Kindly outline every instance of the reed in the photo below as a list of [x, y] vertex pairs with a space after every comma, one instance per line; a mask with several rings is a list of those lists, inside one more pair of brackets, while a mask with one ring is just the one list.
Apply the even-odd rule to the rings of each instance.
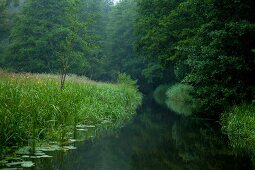
[[119, 84], [114, 84], [95, 82], [82, 77], [68, 76], [64, 90], [59, 89], [58, 76], [54, 75], [22, 74], [16, 74], [0, 71], [0, 148], [26, 145], [30, 145], [33, 151], [39, 141], [59, 141], [64, 142], [69, 134], [73, 133], [76, 124], [81, 124], [101, 126], [109, 128], [116, 128], [121, 126], [134, 115], [136, 109], [141, 102], [141, 96], [136, 87], [127, 86], [123, 83]]

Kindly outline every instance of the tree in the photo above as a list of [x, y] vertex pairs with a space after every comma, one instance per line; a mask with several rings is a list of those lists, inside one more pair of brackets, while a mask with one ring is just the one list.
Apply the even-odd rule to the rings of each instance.
[[[212, 110], [219, 113], [226, 107], [246, 101], [251, 101], [254, 95], [254, 88], [255, 82], [252, 77], [255, 71], [254, 55], [255, 25], [255, 14], [254, 10], [255, 6], [255, 2], [251, 0], [246, 1], [242, 0], [238, 1], [232, 0], [166, 0], [162, 1], [156, 0], [138, 0], [138, 17], [136, 25], [137, 38], [136, 43], [136, 48], [140, 57], [144, 58], [148, 63], [148, 67], [143, 72], [155, 82], [174, 81], [192, 85], [194, 88], [194, 92], [193, 96], [200, 100], [202, 107], [202, 111], [208, 111]], [[168, 74], [164, 73], [168, 69]], [[212, 115], [219, 115], [214, 113]]]
[[105, 73], [105, 60], [106, 56], [105, 51], [105, 46], [107, 42], [106, 37], [107, 36], [106, 29], [109, 18], [109, 14], [113, 5], [112, 0], [82, 0], [80, 7], [79, 14], [79, 18], [81, 22], [82, 22], [86, 21], [87, 25], [87, 36], [86, 38], [88, 42], [94, 48], [91, 48], [88, 52], [86, 56], [87, 62], [88, 62], [87, 69], [85, 70], [80, 71], [80, 74], [86, 75], [88, 77], [92, 79], [99, 80], [106, 80], [104, 75]]
[[8, 21], [9, 15], [8, 17], [7, 9], [8, 5], [10, 1], [11, 0], [0, 0], [0, 66], [1, 68], [4, 64], [4, 59], [6, 44], [8, 43], [6, 43], [9, 32], [8, 30], [10, 29], [10, 25]]
[[107, 25], [107, 33], [106, 54], [108, 58], [107, 64], [107, 68], [109, 76], [113, 80], [117, 72], [126, 72], [130, 74], [135, 78], [138, 78], [140, 70], [139, 71], [139, 66], [141, 66], [141, 62], [137, 59], [132, 45], [134, 41], [135, 37], [133, 32], [134, 24], [136, 16], [136, 4], [134, 0], [123, 0], [114, 6], [111, 11], [109, 17], [109, 21]]
[[191, 73], [183, 80], [195, 87], [196, 95], [202, 102], [203, 110], [209, 111], [211, 109], [220, 111], [225, 107], [240, 103], [246, 101], [251, 101], [254, 95], [254, 88], [255, 82], [253, 78], [255, 71], [254, 54], [251, 50], [255, 48], [255, 23], [254, 25], [255, 15], [254, 9], [255, 5], [254, 1], [244, 1], [224, 0], [222, 1], [214, 0], [209, 2], [212, 8], [207, 8], [207, 17], [205, 18], [208, 22], [204, 23], [199, 29], [192, 41], [192, 46], [190, 47], [187, 61], [191, 69]]
[[8, 58], [8, 61], [11, 67], [17, 71], [36, 72], [58, 72], [61, 68], [62, 71], [67, 69], [66, 65], [68, 60], [69, 67], [75, 66], [81, 69], [83, 68], [86, 62], [84, 55], [88, 44], [85, 40], [85, 32], [86, 28], [84, 24], [78, 21], [77, 16], [77, 7], [80, 1], [72, 0], [62, 0], [58, 1], [48, 0], [35, 0], [33, 1], [28, 1], [26, 5], [17, 19], [14, 29], [12, 30], [11, 37], [10, 54]]
[[183, 0], [175, 1], [177, 0], [152, 0], [138, 0], [138, 15], [136, 23], [136, 32], [137, 38], [135, 43], [136, 49], [139, 55], [143, 60], [147, 61], [147, 67], [144, 71], [145, 75], [149, 81], [149, 82], [158, 84], [163, 83], [167, 83], [175, 81], [174, 72], [174, 65], [171, 58], [174, 51], [174, 47], [173, 44], [177, 41], [176, 37], [172, 33], [174, 28], [169, 28], [168, 24], [171, 13]]

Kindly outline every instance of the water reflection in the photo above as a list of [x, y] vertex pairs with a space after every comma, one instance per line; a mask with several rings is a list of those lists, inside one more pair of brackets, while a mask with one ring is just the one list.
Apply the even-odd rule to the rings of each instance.
[[36, 165], [33, 169], [51, 169], [98, 170], [150, 170], [166, 170], [171, 169], [175, 170], [182, 169], [214, 170], [227, 169], [252, 169], [251, 164], [248, 157], [242, 156], [238, 156], [228, 147], [224, 136], [221, 135], [217, 122], [201, 120], [192, 118], [182, 118], [176, 117], [172, 114], [154, 107], [149, 107], [145, 107], [135, 119], [118, 133], [108, 136], [106, 135], [96, 139], [77, 144], [78, 149], [67, 153], [61, 152], [52, 153], [54, 157], [53, 159], [43, 159], [37, 160]]

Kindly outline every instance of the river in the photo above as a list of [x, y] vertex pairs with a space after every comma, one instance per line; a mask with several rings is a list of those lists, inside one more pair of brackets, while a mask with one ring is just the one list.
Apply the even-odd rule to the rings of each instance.
[[151, 102], [143, 106], [131, 122], [117, 132], [110, 134], [100, 135], [96, 138], [82, 142], [76, 143], [77, 149], [66, 152], [56, 152], [48, 153], [54, 157], [52, 158], [39, 159], [35, 161], [35, 166], [31, 169], [38, 170], [127, 170], [207, 170], [225, 170], [229, 169], [233, 170], [237, 169], [244, 170], [252, 169], [252, 163], [249, 158], [244, 154], [237, 154], [228, 145], [226, 136], [221, 133], [219, 123], [211, 120], [205, 120], [193, 118], [182, 118], [169, 111]]

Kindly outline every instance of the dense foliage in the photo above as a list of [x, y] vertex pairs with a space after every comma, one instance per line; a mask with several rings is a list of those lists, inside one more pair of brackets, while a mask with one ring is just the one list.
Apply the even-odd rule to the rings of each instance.
[[[149, 68], [153, 76], [158, 75], [166, 80], [170, 77], [170, 81], [174, 81], [172, 73], [175, 72], [175, 79], [179, 82], [186, 83], [194, 87], [195, 97], [201, 100], [202, 104], [202, 111], [222, 111], [224, 106], [228, 106], [245, 101], [250, 102], [254, 96], [254, 87], [255, 83], [253, 77], [255, 70], [254, 54], [255, 26], [254, 22], [255, 14], [254, 9], [255, 5], [255, 1], [213, 0], [205, 1], [191, 0], [174, 1], [176, 0], [159, 1], [139, 0], [138, 3], [139, 14], [137, 26], [137, 31], [140, 38], [137, 42], [137, 48], [139, 49], [140, 55], [150, 61]], [[161, 73], [162, 75], [166, 69], [171, 71], [164, 76], [158, 74], [158, 69], [162, 69]]]
[[255, 153], [255, 139], [254, 132], [255, 124], [254, 126], [255, 118], [255, 114], [254, 116], [255, 109], [255, 105], [249, 105], [245, 104], [247, 105], [236, 106], [229, 110], [224, 113], [221, 118], [221, 121], [223, 132], [227, 134], [230, 140], [230, 144], [236, 149], [239, 151], [245, 151], [251, 153], [254, 159]]
[[[6, 59], [11, 66], [15, 68], [16, 71], [35, 72], [49, 72], [51, 71], [56, 72], [59, 68], [74, 65], [74, 67], [78, 68], [84, 65], [84, 61], [83, 57], [87, 44], [83, 37], [85, 36], [83, 31], [84, 27], [82, 22], [78, 23], [77, 18], [75, 15], [75, 7], [77, 2], [73, 1], [49, 1], [40, 0], [36, 1], [28, 1], [21, 13], [18, 17], [13, 30], [12, 31], [10, 39], [11, 43], [10, 48], [10, 54]], [[55, 10], [56, 8], [60, 8], [60, 10]], [[75, 60], [79, 60], [79, 62], [75, 62]]]

